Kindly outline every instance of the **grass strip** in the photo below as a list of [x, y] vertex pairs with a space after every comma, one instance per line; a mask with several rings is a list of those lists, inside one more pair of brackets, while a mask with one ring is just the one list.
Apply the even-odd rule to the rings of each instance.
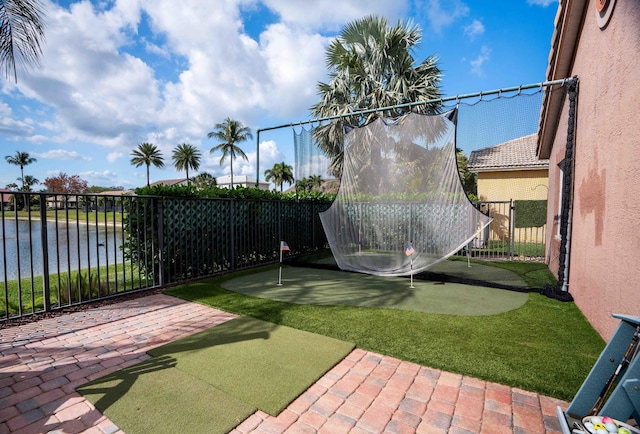
[[277, 416], [291, 402], [312, 385], [354, 349], [354, 344], [247, 317], [240, 317], [215, 327], [154, 349], [147, 352], [154, 357], [175, 359], [177, 368], [236, 398], [272, 415]]
[[515, 387], [565, 400], [571, 400], [588, 374], [606, 344], [574, 303], [561, 302], [536, 293], [529, 293], [527, 302], [520, 308], [488, 317], [438, 314], [371, 307], [300, 305], [249, 296], [224, 289], [222, 285], [226, 280], [250, 273], [261, 272], [276, 267], [262, 267], [256, 269], [186, 284], [167, 290], [167, 294], [235, 313], [349, 342], [354, 342], [357, 347], [424, 365]]
[[77, 388], [80, 393], [127, 434], [141, 434], [154, 433], [158, 434], [191, 433], [223, 434], [228, 432], [254, 412], [256, 408], [175, 367], [175, 360], [168, 357], [158, 357], [108, 375]]

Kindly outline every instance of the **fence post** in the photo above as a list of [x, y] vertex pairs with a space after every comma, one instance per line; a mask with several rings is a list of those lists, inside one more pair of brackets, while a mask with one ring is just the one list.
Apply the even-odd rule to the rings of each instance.
[[[43, 284], [44, 310], [47, 312], [51, 310], [50, 289], [48, 260], [48, 240], [47, 227], [46, 204], [46, 194], [39, 194], [39, 201], [41, 232], [42, 259], [43, 275]], [[28, 195], [25, 200], [29, 200]]]
[[312, 238], [311, 242], [313, 251], [318, 250], [317, 244], [316, 233], [316, 220], [317, 216], [316, 211], [316, 202], [312, 202], [311, 219]]
[[[282, 200], [278, 200], [277, 224], [277, 234], [278, 238], [277, 241], [279, 247], [282, 240], [283, 240], [282, 219]], [[291, 242], [290, 240], [287, 242]]]
[[514, 260], [515, 240], [515, 208], [513, 204], [513, 199], [510, 199], [509, 204], [509, 249], [508, 256], [510, 260]]
[[157, 236], [158, 240], [158, 272], [159, 276], [158, 277], [159, 281], [158, 281], [160, 288], [164, 287], [165, 279], [164, 247], [164, 240], [163, 217], [163, 204], [164, 198], [160, 197], [155, 200], [157, 204], [156, 209], [158, 221], [158, 232]]
[[231, 247], [230, 245], [231, 251], [231, 271], [235, 271], [236, 262], [235, 259], [235, 225], [234, 223], [235, 219], [234, 215], [235, 203], [235, 199], [232, 198], [230, 202], [230, 218], [229, 223], [230, 227], [229, 230], [231, 242]]

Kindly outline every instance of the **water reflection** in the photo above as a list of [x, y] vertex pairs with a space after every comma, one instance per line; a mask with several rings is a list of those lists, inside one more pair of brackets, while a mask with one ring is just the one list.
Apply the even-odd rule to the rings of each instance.
[[[120, 248], [123, 242], [122, 229], [117, 222], [115, 229], [111, 222], [107, 226], [81, 222], [64, 223], [51, 221], [46, 223], [46, 230], [49, 274], [54, 274], [92, 267], [119, 264], [123, 263], [123, 254]], [[0, 222], [0, 281], [43, 275], [42, 227], [40, 221], [16, 220], [7, 220]]]

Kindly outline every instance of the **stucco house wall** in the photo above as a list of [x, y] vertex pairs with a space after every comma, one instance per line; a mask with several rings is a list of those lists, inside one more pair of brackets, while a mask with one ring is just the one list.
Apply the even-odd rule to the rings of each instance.
[[[616, 1], [611, 17], [606, 27], [600, 28], [597, 18], [597, 2], [562, 0], [560, 5], [547, 79], [552, 80], [578, 75], [579, 83], [575, 137], [573, 200], [570, 233], [568, 288], [577, 305], [597, 331], [608, 341], [620, 321], [611, 317], [613, 313], [640, 315], [640, 203], [637, 186], [640, 163], [640, 81], [640, 1]], [[568, 103], [565, 99], [559, 115], [543, 117], [541, 128], [548, 130], [557, 121], [558, 129], [550, 139], [541, 134], [539, 156], [549, 159], [549, 190], [547, 227], [547, 260], [552, 271], [556, 271], [559, 257], [557, 232], [561, 181], [561, 171], [559, 165], [565, 156]]]
[[537, 170], [524, 170], [481, 172], [478, 173], [478, 196], [480, 200], [487, 201], [507, 201], [512, 199], [533, 200], [547, 200], [548, 178], [548, 169], [539, 169]]

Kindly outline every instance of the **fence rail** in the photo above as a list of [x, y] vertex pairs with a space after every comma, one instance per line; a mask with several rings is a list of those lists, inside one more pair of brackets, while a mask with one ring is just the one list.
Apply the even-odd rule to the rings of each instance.
[[[49, 311], [93, 301], [275, 262], [280, 258], [278, 248], [281, 240], [286, 240], [294, 257], [328, 247], [319, 216], [330, 204], [298, 201], [270, 201], [246, 199], [217, 199], [79, 194], [12, 193], [9, 201], [0, 205], [0, 321]], [[484, 259], [539, 260], [544, 257], [544, 228], [515, 228], [513, 202], [483, 202], [476, 205], [494, 219], [490, 227], [473, 242], [470, 250], [473, 256]]]

